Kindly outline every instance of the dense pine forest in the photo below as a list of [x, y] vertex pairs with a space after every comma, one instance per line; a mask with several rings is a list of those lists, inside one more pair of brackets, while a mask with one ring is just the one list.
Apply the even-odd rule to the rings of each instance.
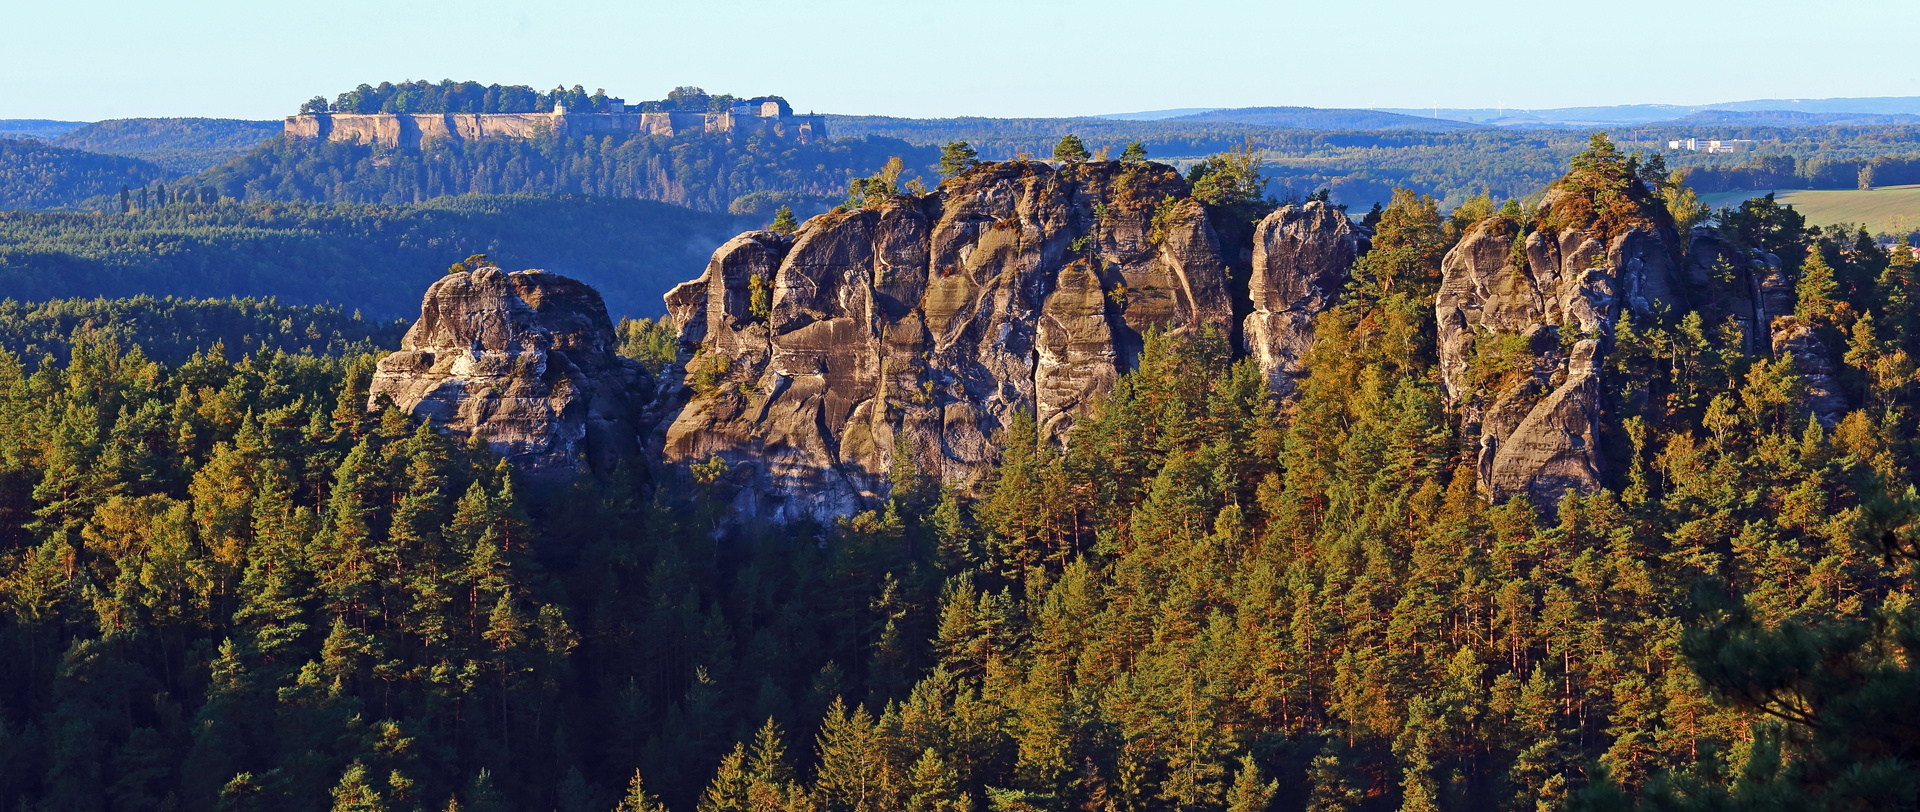
[[[1438, 379], [1432, 305], [1443, 255], [1479, 215], [1529, 221], [1519, 204], [1443, 215], [1434, 199], [1403, 191], [1368, 221], [1374, 238], [1338, 308], [1321, 315], [1307, 381], [1283, 410], [1258, 369], [1218, 335], [1150, 336], [1138, 364], [1057, 447], [1026, 416], [1004, 431], [997, 470], [977, 493], [962, 493], [898, 464], [885, 507], [826, 525], [752, 529], [727, 522], [726, 470], [702, 469], [691, 488], [652, 488], [645, 461], [569, 486], [530, 486], [483, 447], [453, 443], [392, 408], [366, 408], [375, 354], [201, 353], [165, 364], [110, 337], [77, 340], [63, 362], [0, 358], [0, 801], [8, 810], [969, 811], [1912, 808], [1917, 792], [1914, 563], [1920, 552], [1913, 383], [1920, 331], [1913, 257], [1844, 231], [1819, 232], [1768, 199], [1717, 214], [1727, 238], [1786, 259], [1801, 319], [1828, 345], [1853, 411], [1828, 426], [1809, 413], [1805, 377], [1793, 360], [1743, 354], [1737, 334], [1695, 317], [1618, 324], [1607, 372], [1620, 452], [1607, 489], [1539, 511], [1526, 499], [1486, 503]], [[620, 338], [657, 371], [671, 340], [652, 322], [626, 322]]]
[[168, 179], [172, 174], [158, 165], [132, 158], [106, 155], [47, 145], [34, 140], [0, 138], [0, 210], [47, 208], [72, 204], [80, 200], [113, 194], [122, 188], [140, 186]]
[[879, 138], [804, 143], [762, 134], [736, 138], [689, 134], [674, 137], [616, 133], [597, 137], [516, 139], [428, 143], [418, 150], [277, 138], [198, 177], [195, 182], [236, 200], [254, 200], [405, 204], [448, 195], [525, 193], [548, 195], [572, 194], [662, 201], [709, 212], [770, 211], [781, 203], [816, 206], [842, 193], [849, 179], [875, 172], [891, 157], [903, 157], [923, 172], [937, 159], [937, 150]]
[[9, 296], [30, 301], [76, 297], [176, 296], [185, 298], [274, 297], [290, 304], [329, 304], [379, 320], [416, 316], [422, 290], [452, 261], [478, 253], [518, 267], [540, 267], [580, 277], [599, 288], [615, 315], [655, 315], [661, 311], [660, 291], [699, 272], [714, 246], [743, 229], [764, 225], [766, 218], [706, 213], [650, 201], [535, 195], [456, 196], [405, 206], [220, 201], [209, 188], [175, 183], [128, 191], [126, 213], [0, 212], [0, 288]]
[[332, 307], [287, 305], [268, 298], [186, 299], [141, 296], [123, 299], [58, 299], [25, 303], [9, 299], [0, 302], [0, 347], [31, 368], [49, 357], [66, 362], [73, 346], [110, 341], [124, 348], [139, 347], [146, 357], [175, 366], [216, 345], [237, 356], [274, 352], [315, 355], [349, 355], [375, 352], [397, 347], [408, 326], [405, 321], [367, 321]]

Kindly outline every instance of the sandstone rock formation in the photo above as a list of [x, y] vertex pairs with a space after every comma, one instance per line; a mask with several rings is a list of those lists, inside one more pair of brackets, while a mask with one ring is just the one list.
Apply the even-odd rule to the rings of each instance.
[[1249, 294], [1253, 311], [1244, 321], [1243, 342], [1247, 353], [1258, 361], [1274, 392], [1284, 398], [1294, 392], [1296, 381], [1306, 373], [1304, 358], [1314, 339], [1313, 320], [1320, 313], [1332, 307], [1347, 284], [1352, 263], [1368, 250], [1368, 239], [1344, 213], [1325, 203], [1316, 201], [1302, 205], [1285, 205], [1264, 218], [1255, 232]]
[[1564, 182], [1551, 189], [1526, 230], [1515, 217], [1495, 215], [1474, 226], [1444, 259], [1442, 285], [1436, 299], [1440, 364], [1447, 395], [1458, 410], [1476, 458], [1481, 491], [1495, 501], [1522, 494], [1550, 510], [1569, 489], [1587, 493], [1600, 488], [1604, 459], [1601, 446], [1603, 366], [1621, 316], [1643, 326], [1697, 312], [1708, 332], [1720, 341], [1718, 326], [1730, 320], [1740, 327], [1739, 349], [1750, 354], [1792, 354], [1807, 380], [1813, 412], [1831, 426], [1846, 408], [1832, 379], [1832, 361], [1811, 331], [1794, 322], [1792, 289], [1779, 257], [1748, 249], [1713, 227], [1694, 228], [1684, 253], [1662, 205], [1641, 189], [1631, 211], [1597, 216], [1592, 201], [1580, 201]]
[[401, 350], [381, 360], [371, 386], [370, 408], [389, 398], [403, 411], [426, 418], [457, 437], [481, 434], [494, 451], [536, 477], [557, 479], [592, 469], [603, 470], [622, 457], [638, 453], [639, 416], [653, 385], [638, 363], [615, 355], [617, 340], [602, 299], [592, 288], [566, 277], [537, 270], [506, 273], [494, 268], [449, 274], [430, 286], [423, 300], [421, 317], [404, 337]]
[[776, 520], [843, 515], [878, 503], [898, 445], [909, 450], [921, 470], [952, 482], [975, 480], [993, 459], [995, 435], [1017, 410], [1033, 410], [1046, 437], [1057, 438], [1136, 358], [1147, 330], [1230, 332], [1232, 315], [1225, 262], [1216, 236], [1177, 173], [1165, 166], [1096, 162], [1063, 169], [1032, 161], [981, 165], [924, 196], [898, 196], [864, 209], [813, 217], [792, 238], [762, 231], [739, 236], [716, 252], [703, 277], [675, 288], [666, 298], [686, 356], [666, 409], [679, 415], [654, 435], [661, 463], [680, 469], [718, 455], [730, 464], [740, 512]]
[[1809, 411], [1829, 430], [1837, 425], [1846, 412], [1847, 401], [1834, 377], [1834, 367], [1828, 349], [1811, 328], [1790, 314], [1774, 320], [1771, 336], [1771, 347], [1775, 358], [1782, 359], [1790, 355], [1795, 366], [1803, 377], [1807, 392]]
[[1745, 344], [1742, 349], [1749, 354], [1767, 352], [1770, 326], [1776, 317], [1792, 314], [1793, 308], [1793, 291], [1778, 256], [1744, 249], [1733, 239], [1711, 226], [1700, 226], [1691, 232], [1685, 280], [1691, 289], [1705, 292], [1698, 305], [1707, 324], [1718, 324], [1730, 317], [1741, 326]]
[[1436, 300], [1440, 362], [1446, 394], [1460, 411], [1466, 434], [1473, 445], [1482, 492], [1496, 500], [1523, 494], [1550, 509], [1568, 489], [1584, 492], [1599, 489], [1603, 463], [1598, 441], [1600, 414], [1600, 368], [1615, 323], [1623, 311], [1643, 320], [1657, 311], [1680, 313], [1691, 308], [1678, 262], [1677, 237], [1663, 209], [1645, 204], [1636, 218], [1614, 223], [1569, 223], [1553, 214], [1566, 208], [1567, 189], [1557, 188], [1549, 193], [1529, 234], [1514, 217], [1495, 215], [1474, 226], [1444, 259], [1442, 284]]

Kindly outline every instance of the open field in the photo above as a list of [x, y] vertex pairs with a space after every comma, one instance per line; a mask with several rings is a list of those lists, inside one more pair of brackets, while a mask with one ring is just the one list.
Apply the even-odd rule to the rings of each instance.
[[[1789, 204], [1806, 217], [1809, 224], [1824, 226], [1839, 223], [1864, 224], [1872, 234], [1909, 232], [1920, 228], [1920, 185], [1882, 187], [1869, 190], [1776, 190], [1776, 200]], [[1767, 190], [1703, 194], [1701, 200], [1716, 209], [1734, 206], [1746, 199], [1766, 194]]]

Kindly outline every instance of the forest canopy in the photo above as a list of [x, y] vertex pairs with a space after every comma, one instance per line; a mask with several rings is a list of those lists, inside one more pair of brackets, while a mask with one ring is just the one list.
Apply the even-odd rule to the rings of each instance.
[[113, 195], [125, 187], [136, 187], [170, 179], [174, 174], [157, 165], [141, 160], [54, 146], [32, 140], [0, 138], [0, 210], [49, 208], [72, 205], [84, 199]]
[[662, 312], [661, 292], [699, 274], [714, 247], [742, 230], [764, 225], [765, 219], [700, 212], [652, 201], [537, 195], [456, 196], [408, 206], [234, 203], [203, 187], [159, 184], [130, 193], [130, 213], [0, 212], [0, 289], [24, 301], [77, 297], [171, 296], [184, 298], [275, 297], [288, 304], [330, 304], [380, 320], [416, 316], [422, 290], [450, 263], [479, 252], [515, 269], [537, 267], [580, 278], [600, 289], [614, 315], [651, 316]]

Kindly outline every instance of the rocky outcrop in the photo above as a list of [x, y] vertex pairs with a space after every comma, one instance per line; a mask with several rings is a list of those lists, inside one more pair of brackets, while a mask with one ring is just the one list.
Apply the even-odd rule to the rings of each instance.
[[[1806, 380], [1811, 409], [1822, 422], [1833, 426], [1845, 409], [1826, 350], [1813, 332], [1793, 320], [1793, 292], [1779, 257], [1744, 247], [1738, 240], [1709, 226], [1693, 229], [1684, 252], [1662, 205], [1636, 183], [1624, 211], [1617, 197], [1605, 206], [1583, 199], [1564, 182], [1552, 188], [1529, 223], [1507, 214], [1487, 218], [1472, 228], [1444, 259], [1442, 285], [1435, 301], [1442, 380], [1476, 460], [1482, 493], [1495, 500], [1523, 495], [1550, 511], [1568, 489], [1587, 493], [1602, 486], [1603, 366], [1622, 316], [1641, 327], [1698, 313], [1711, 341], [1727, 342], [1750, 354], [1792, 355]], [[1739, 328], [1737, 336], [1721, 328], [1730, 321]]]
[[1531, 405], [1501, 440], [1482, 447], [1493, 453], [1483, 468], [1489, 492], [1500, 495], [1525, 495], [1536, 504], [1553, 505], [1569, 490], [1585, 492], [1596, 488], [1600, 480], [1599, 447], [1599, 340], [1585, 339], [1576, 343], [1568, 361], [1565, 380], [1544, 398]]
[[1737, 240], [1713, 227], [1704, 226], [1693, 229], [1688, 252], [1687, 275], [1690, 286], [1707, 292], [1699, 307], [1707, 324], [1718, 324], [1730, 318], [1740, 326], [1746, 355], [1763, 355], [1770, 352], [1776, 360], [1791, 355], [1806, 385], [1808, 408], [1821, 423], [1831, 429], [1845, 414], [1848, 404], [1835, 379], [1832, 352], [1811, 328], [1794, 318], [1795, 292], [1779, 255], [1743, 247]]
[[1096, 162], [1063, 169], [1030, 161], [979, 166], [926, 196], [896, 196], [866, 208], [815, 216], [792, 237], [763, 232], [744, 234], [717, 250], [702, 278], [675, 288], [665, 299], [686, 350], [667, 409], [678, 414], [653, 439], [663, 465], [682, 470], [717, 456], [729, 463], [739, 513], [777, 520], [844, 515], [879, 503], [898, 447], [911, 454], [921, 470], [951, 482], [970, 482], [985, 472], [994, 455], [994, 438], [1018, 410], [1032, 410], [1045, 437], [1056, 439], [1135, 362], [1147, 330], [1230, 332], [1232, 314], [1225, 261], [1217, 238], [1178, 174], [1166, 166]]
[[1790, 357], [1803, 378], [1807, 396], [1807, 408], [1828, 430], [1837, 425], [1847, 410], [1847, 401], [1834, 377], [1834, 367], [1828, 349], [1814, 330], [1791, 315], [1785, 315], [1772, 322], [1771, 348], [1775, 358], [1783, 360]]
[[1336, 304], [1347, 283], [1352, 263], [1368, 249], [1368, 237], [1342, 212], [1318, 200], [1304, 205], [1285, 205], [1262, 220], [1255, 232], [1249, 294], [1253, 311], [1244, 321], [1243, 336], [1246, 352], [1258, 361], [1273, 391], [1283, 398], [1292, 394], [1298, 380], [1306, 374], [1305, 357], [1314, 340], [1314, 318]]
[[1615, 323], [1623, 311], [1641, 320], [1656, 312], [1685, 313], [1691, 306], [1678, 263], [1677, 238], [1664, 211], [1649, 202], [1634, 219], [1611, 223], [1570, 223], [1554, 214], [1567, 210], [1565, 189], [1555, 188], [1543, 202], [1540, 215], [1527, 228], [1516, 218], [1496, 214], [1473, 227], [1444, 259], [1442, 284], [1435, 301], [1442, 378], [1448, 398], [1455, 404], [1475, 455], [1481, 491], [1496, 501], [1523, 494], [1550, 510], [1567, 490], [1597, 491], [1604, 461], [1599, 448], [1601, 366]]
[[493, 451], [537, 478], [558, 479], [607, 466], [639, 451], [639, 416], [652, 390], [651, 380], [636, 362], [616, 356], [617, 340], [601, 297], [591, 287], [566, 277], [537, 270], [506, 273], [492, 267], [449, 274], [432, 285], [423, 299], [421, 316], [403, 339], [401, 350], [381, 360], [371, 386], [370, 409], [389, 398], [397, 407], [459, 437], [481, 435]]
[[1699, 298], [1699, 308], [1707, 324], [1719, 324], [1730, 318], [1741, 327], [1744, 352], [1750, 354], [1767, 352], [1770, 326], [1774, 318], [1793, 313], [1793, 291], [1778, 256], [1741, 247], [1737, 241], [1711, 226], [1700, 226], [1691, 231], [1685, 280], [1691, 289], [1704, 292]]

